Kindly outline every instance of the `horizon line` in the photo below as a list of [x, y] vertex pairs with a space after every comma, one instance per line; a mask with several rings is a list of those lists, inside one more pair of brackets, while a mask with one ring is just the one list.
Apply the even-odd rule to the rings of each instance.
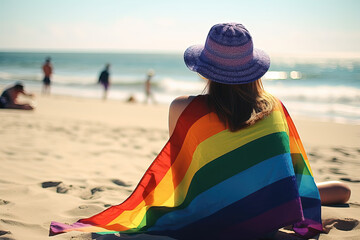
[[[0, 52], [33, 53], [95, 53], [118, 54], [173, 54], [183, 54], [184, 51], [179, 50], [175, 50], [143, 49], [76, 49], [66, 48], [60, 49], [30, 48], [0, 48]], [[314, 59], [329, 58], [354, 59], [360, 59], [360, 52], [317, 52], [313, 53], [307, 52], [267, 52], [271, 57], [288, 58], [316, 58]]]

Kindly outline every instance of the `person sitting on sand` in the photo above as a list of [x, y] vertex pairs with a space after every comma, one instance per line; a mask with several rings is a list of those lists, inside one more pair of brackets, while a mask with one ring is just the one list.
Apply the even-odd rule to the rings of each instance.
[[[215, 78], [220, 78], [224, 74], [231, 74], [235, 75], [237, 73], [229, 71], [228, 73], [220, 69], [220, 65], [227, 64], [225, 61], [230, 62], [233, 54], [231, 51], [223, 53], [226, 55], [223, 59], [210, 59], [216, 55], [213, 55], [205, 48], [199, 56], [192, 56], [198, 50], [194, 47], [187, 50], [185, 54], [185, 61], [190, 70], [197, 72], [203, 78], [208, 81], [208, 85], [211, 107], [215, 109], [220, 119], [234, 131], [239, 130], [244, 127], [255, 123], [265, 117], [267, 108], [258, 110], [256, 104], [265, 104], [263, 103], [257, 103], [258, 99], [265, 92], [262, 88], [261, 78], [255, 80], [255, 85], [250, 81], [240, 81], [240, 83], [235, 81], [220, 81]], [[351, 194], [350, 188], [345, 184], [338, 181], [330, 181], [317, 184], [321, 198], [321, 202], [325, 205], [346, 203], [349, 199]], [[172, 134], [176, 123], [181, 113], [191, 101], [194, 98], [190, 96], [184, 96], [178, 98], [172, 102], [169, 117], [169, 133]], [[241, 34], [250, 34], [241, 25], [235, 24], [225, 24], [219, 34], [224, 34], [224, 36], [234, 29], [243, 28], [244, 33], [240, 29]], [[215, 64], [213, 69], [207, 74], [205, 74], [206, 70], [200, 66], [202, 61], [211, 61], [219, 64], [218, 68]], [[238, 75], [244, 74], [244, 78], [247, 78], [245, 74], [251, 70], [238, 70]], [[209, 38], [207, 47], [211, 48], [210, 46], [211, 38]], [[254, 115], [254, 111], [260, 111]], [[213, 43], [216, 49], [216, 43]], [[236, 103], [234, 99], [238, 99]]]
[[29, 104], [20, 104], [16, 101], [18, 101], [18, 97], [20, 94], [29, 97], [33, 97], [33, 94], [25, 92], [24, 87], [22, 83], [17, 83], [13, 86], [8, 88], [3, 91], [0, 97], [0, 108], [13, 109], [33, 110], [34, 108]]
[[89, 218], [82, 219], [71, 225], [52, 222], [50, 230], [51, 235], [72, 231], [97, 232], [104, 234], [112, 234], [116, 232], [133, 234], [138, 233], [167, 236], [177, 239], [255, 239], [268, 236], [280, 228], [292, 225], [295, 232], [305, 238], [311, 238], [323, 231], [321, 216], [321, 204], [343, 203], [349, 199], [350, 189], [344, 184], [337, 182], [315, 184], [309, 162], [293, 121], [281, 101], [264, 90], [260, 79], [269, 69], [270, 57], [260, 49], [254, 49], [251, 35], [243, 25], [236, 23], [224, 23], [213, 26], [210, 30], [205, 45], [190, 46], [184, 53], [185, 63], [189, 69], [196, 72], [208, 82], [207, 93], [196, 96], [180, 96], [171, 103], [169, 111], [169, 140], [145, 173], [133, 193], [123, 202]]

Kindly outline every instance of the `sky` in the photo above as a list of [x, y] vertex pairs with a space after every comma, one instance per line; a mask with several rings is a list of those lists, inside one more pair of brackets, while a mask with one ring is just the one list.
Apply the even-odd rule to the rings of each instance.
[[91, 51], [114, 52], [182, 52], [190, 45], [203, 44], [210, 29], [215, 23], [234, 22], [242, 23], [251, 33], [255, 47], [276, 54], [301, 54], [305, 55], [338, 54], [360, 55], [360, 15], [358, 11], [360, 7], [360, 1], [356, 0], [218, 0], [65, 0], [59, 1], [51, 0], [0, 0], [0, 51]]

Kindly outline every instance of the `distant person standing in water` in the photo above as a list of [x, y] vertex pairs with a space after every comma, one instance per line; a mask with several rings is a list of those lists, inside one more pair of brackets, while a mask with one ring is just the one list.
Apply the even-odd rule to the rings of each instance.
[[50, 94], [51, 76], [53, 72], [53, 68], [51, 62], [51, 58], [49, 57], [47, 58], [46, 58], [45, 62], [42, 67], [42, 68], [44, 75], [43, 82], [43, 86], [42, 93], [45, 94]]
[[109, 72], [110, 64], [106, 64], [105, 67], [105, 68], [101, 73], [99, 77], [98, 83], [102, 84], [104, 89], [103, 98], [105, 101], [107, 98], [108, 89], [110, 85]]
[[153, 69], [149, 69], [151, 70], [148, 70], [147, 77], [145, 83], [145, 99], [144, 103], [148, 104], [148, 99], [151, 98], [151, 101], [152, 99], [153, 103], [157, 103], [156, 102], [151, 90], [151, 81], [155, 73]]
[[12, 86], [8, 88], [3, 91], [0, 97], [0, 108], [7, 109], [16, 109], [31, 110], [35, 109], [29, 104], [22, 104], [18, 103], [18, 97], [20, 94], [25, 96], [28, 97], [33, 97], [33, 94], [25, 92], [23, 84], [19, 82], [17, 82]]

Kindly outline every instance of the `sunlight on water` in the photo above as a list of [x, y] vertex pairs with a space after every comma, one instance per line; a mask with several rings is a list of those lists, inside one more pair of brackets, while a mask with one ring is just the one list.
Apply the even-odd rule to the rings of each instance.
[[287, 79], [288, 75], [286, 72], [278, 71], [268, 71], [263, 77], [263, 79], [268, 80], [272, 80]]
[[300, 72], [296, 71], [291, 71], [290, 73], [290, 77], [293, 79], [301, 79], [302, 76]]

